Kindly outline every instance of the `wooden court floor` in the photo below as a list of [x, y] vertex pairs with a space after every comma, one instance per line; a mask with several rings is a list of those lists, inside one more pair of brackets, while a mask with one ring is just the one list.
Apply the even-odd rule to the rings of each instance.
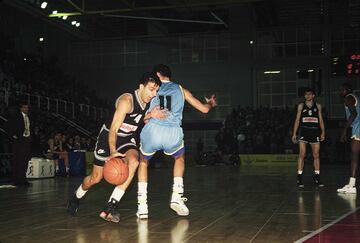
[[[117, 224], [106, 222], [97, 216], [110, 195], [113, 187], [104, 182], [91, 189], [83, 200], [76, 217], [67, 216], [65, 208], [66, 202], [69, 196], [80, 183], [81, 178], [61, 178], [34, 180], [30, 188], [0, 188], [0, 243], [23, 242], [74, 242], [78, 243], [97, 242], [152, 243], [206, 242], [294, 242], [318, 231], [348, 214], [356, 212], [359, 202], [355, 195], [338, 195], [335, 189], [347, 182], [349, 165], [322, 165], [322, 178], [325, 184], [325, 188], [316, 188], [313, 184], [310, 165], [305, 171], [304, 188], [299, 190], [296, 185], [295, 164], [283, 165], [243, 165], [239, 167], [226, 166], [196, 167], [187, 168], [185, 180], [185, 195], [188, 199], [187, 204], [190, 210], [190, 215], [186, 217], [177, 216], [169, 207], [169, 200], [172, 181], [171, 168], [151, 169], [150, 174], [149, 189], [149, 220], [138, 221], [136, 217], [136, 182], [131, 186], [120, 203], [121, 222]], [[335, 240], [326, 241], [318, 240], [313, 242], [348, 242], [345, 234], [338, 233]], [[357, 234], [360, 229], [360, 225], [353, 227], [351, 232]], [[356, 242], [360, 242], [360, 238], [353, 238]]]

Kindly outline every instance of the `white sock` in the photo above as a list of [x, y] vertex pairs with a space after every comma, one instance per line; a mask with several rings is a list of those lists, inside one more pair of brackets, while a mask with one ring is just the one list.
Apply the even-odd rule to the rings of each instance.
[[79, 200], [80, 199], [87, 193], [87, 190], [83, 190], [82, 185], [82, 183], [76, 191], [76, 196]]
[[59, 167], [60, 166], [56, 165], [56, 171], [59, 171]]
[[184, 188], [183, 183], [183, 178], [181, 177], [174, 177], [173, 190], [174, 193], [183, 193], [184, 189], [182, 188]]
[[303, 172], [304, 171], [299, 171], [298, 169], [298, 173], [300, 176]]
[[148, 183], [146, 182], [138, 182], [138, 193], [147, 193], [147, 189]]
[[181, 186], [182, 188], [183, 184], [183, 178], [181, 177], [174, 177], [174, 185], [177, 186]]
[[69, 172], [69, 167], [66, 167], [66, 172]]
[[124, 194], [125, 192], [125, 191], [118, 187], [115, 187], [115, 188], [112, 193], [109, 199], [109, 202], [113, 201], [111, 200], [116, 200], [116, 202], [119, 202]]
[[320, 174], [320, 170], [314, 170], [315, 175], [316, 174]]
[[147, 187], [148, 183], [146, 182], [138, 182], [138, 202], [146, 202], [147, 198]]
[[355, 187], [356, 179], [357, 178], [351, 177], [350, 176], [349, 184], [350, 186]]

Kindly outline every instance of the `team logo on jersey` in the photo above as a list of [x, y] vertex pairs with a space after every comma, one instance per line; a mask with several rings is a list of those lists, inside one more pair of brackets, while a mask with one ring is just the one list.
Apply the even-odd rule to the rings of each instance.
[[311, 117], [312, 114], [312, 111], [310, 110], [309, 109], [308, 113]]
[[121, 128], [120, 126], [120, 130], [122, 130], [122, 131], [127, 133], [136, 131], [138, 127], [139, 126], [130, 125], [132, 124], [122, 123]]
[[318, 123], [318, 118], [316, 117], [303, 117], [302, 120], [303, 122], [310, 123]]
[[314, 108], [314, 112], [317, 112], [317, 110], [318, 109]]
[[304, 113], [308, 110], [306, 109], [304, 109], [303, 112]]
[[104, 154], [105, 152], [105, 150], [103, 149], [98, 149], [97, 152], [97, 154]]
[[134, 117], [138, 115], [139, 114], [131, 114], [130, 117]]

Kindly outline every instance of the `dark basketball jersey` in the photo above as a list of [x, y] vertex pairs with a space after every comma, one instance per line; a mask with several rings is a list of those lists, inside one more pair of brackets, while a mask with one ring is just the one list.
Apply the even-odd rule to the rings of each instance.
[[[119, 99], [124, 95], [131, 95], [132, 97], [132, 106], [133, 108], [131, 112], [126, 115], [124, 120], [117, 133], [117, 135], [121, 137], [125, 137], [134, 136], [137, 130], [143, 126], [144, 121], [143, 121], [145, 114], [149, 107], [149, 104], [143, 105], [142, 104], [137, 90], [130, 93], [126, 93], [118, 97], [115, 103], [115, 107], [116, 106]], [[111, 126], [112, 120], [108, 120], [105, 124], [105, 128], [108, 132]]]
[[319, 121], [319, 114], [316, 102], [313, 102], [313, 105], [310, 107], [307, 106], [305, 102], [303, 104], [303, 108], [301, 113], [300, 122], [300, 127], [303, 128], [320, 128]]

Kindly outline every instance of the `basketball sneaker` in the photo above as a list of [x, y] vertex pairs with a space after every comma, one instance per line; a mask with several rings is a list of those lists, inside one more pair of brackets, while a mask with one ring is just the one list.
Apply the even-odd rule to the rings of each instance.
[[304, 187], [303, 181], [302, 178], [302, 174], [297, 174], [297, 183], [298, 187]]
[[111, 201], [106, 204], [103, 210], [100, 214], [99, 216], [103, 219], [107, 221], [114, 222], [114, 223], [118, 223], [120, 220], [120, 214], [117, 210], [117, 201], [113, 199], [111, 199]]
[[72, 198], [68, 201], [67, 207], [67, 211], [71, 216], [75, 216], [75, 215], [78, 210], [80, 202], [80, 198], [79, 200], [76, 196], [76, 194], [73, 194]]
[[176, 212], [179, 216], [185, 216], [189, 215], [189, 210], [185, 204], [185, 203], [187, 200], [187, 198], [183, 197], [183, 194], [181, 193], [182, 194], [174, 192], [173, 191], [170, 204], [170, 208]]
[[148, 219], [148, 206], [146, 202], [144, 203], [140, 203], [139, 201], [138, 205], [138, 209], [136, 215], [139, 219]]
[[314, 174], [314, 177], [313, 177], [315, 184], [319, 187], [323, 187], [324, 185], [320, 179], [320, 175], [318, 174]]
[[357, 190], [355, 186], [347, 185], [346, 185], [342, 188], [337, 189], [337, 192], [340, 193], [349, 193], [356, 194], [357, 192]]

